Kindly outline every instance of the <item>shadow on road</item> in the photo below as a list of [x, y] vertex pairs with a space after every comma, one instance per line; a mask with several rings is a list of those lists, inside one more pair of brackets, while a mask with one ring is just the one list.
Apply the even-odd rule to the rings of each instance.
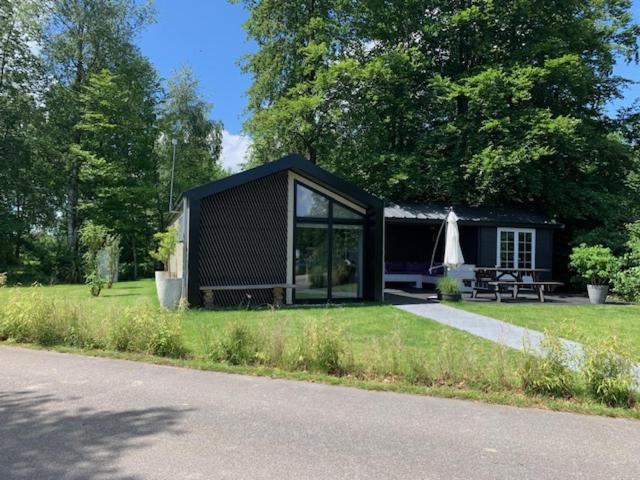
[[81, 409], [70, 412], [65, 400], [46, 394], [30, 391], [0, 393], [0, 477], [6, 480], [25, 479], [57, 479], [61, 478], [95, 480], [103, 479], [134, 480], [137, 476], [119, 472], [116, 463], [121, 455], [134, 449], [139, 449], [149, 445], [151, 441], [148, 437], [160, 433], [181, 434], [177, 426], [186, 409], [163, 408], [117, 411], [96, 411]]

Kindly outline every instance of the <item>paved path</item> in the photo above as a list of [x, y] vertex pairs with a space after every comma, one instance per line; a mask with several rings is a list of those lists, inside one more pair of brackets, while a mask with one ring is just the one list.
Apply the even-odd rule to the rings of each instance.
[[531, 479], [640, 479], [640, 422], [506, 407], [454, 400], [355, 389], [300, 382], [224, 374], [0, 346], [0, 476], [3, 480], [26, 479], [122, 480], [145, 479]]
[[[488, 317], [437, 303], [422, 303], [420, 304], [396, 305], [400, 309], [470, 333], [477, 336], [520, 350], [527, 348], [539, 354], [542, 352], [541, 344], [544, 334], [538, 331], [529, 329]], [[574, 360], [569, 367], [577, 369], [583, 356], [583, 346], [579, 343], [565, 339], [561, 339], [565, 349]], [[640, 365], [635, 366], [636, 377], [640, 383]]]

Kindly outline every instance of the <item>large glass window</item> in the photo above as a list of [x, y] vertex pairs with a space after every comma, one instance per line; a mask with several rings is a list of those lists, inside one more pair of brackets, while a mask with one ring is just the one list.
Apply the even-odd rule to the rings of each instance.
[[296, 223], [294, 237], [295, 262], [294, 269], [296, 288], [294, 292], [296, 300], [309, 301], [325, 301], [333, 299], [355, 299], [363, 297], [363, 270], [364, 216], [358, 212], [335, 200], [306, 186], [296, 183], [295, 198]]
[[502, 267], [509, 268], [531, 269], [535, 267], [535, 230], [526, 229], [514, 229], [498, 228], [498, 242], [497, 265]]
[[305, 187], [297, 183], [296, 190], [296, 216], [299, 217], [327, 218], [329, 213], [329, 200], [328, 198]]

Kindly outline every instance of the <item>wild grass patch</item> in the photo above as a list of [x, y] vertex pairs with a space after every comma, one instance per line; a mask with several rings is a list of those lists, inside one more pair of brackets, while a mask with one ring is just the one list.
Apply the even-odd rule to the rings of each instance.
[[384, 306], [364, 307], [233, 311], [164, 311], [150, 303], [116, 295], [122, 291], [117, 284], [106, 295], [83, 302], [73, 297], [47, 294], [48, 287], [3, 289], [4, 301], [0, 305], [0, 341], [31, 343], [58, 349], [81, 349], [124, 358], [150, 359], [149, 355], [183, 360], [152, 360], [215, 370], [260, 373], [292, 378], [311, 379], [376, 388], [440, 394], [472, 398], [492, 398], [502, 403], [522, 403], [585, 411], [627, 411], [629, 415], [640, 415], [633, 383], [633, 363], [618, 342], [589, 347], [580, 373], [569, 370], [571, 360], [561, 348], [561, 342], [550, 334], [545, 341], [542, 357], [516, 351]]
[[86, 349], [109, 349], [120, 351], [141, 353], [178, 358], [184, 357], [187, 351], [182, 337], [180, 317], [149, 306], [130, 307], [124, 310], [111, 310], [107, 315], [96, 317], [87, 304], [76, 304], [43, 295], [38, 286], [30, 289], [20, 289], [12, 293], [0, 314], [0, 340], [7, 340], [19, 343], [32, 343], [44, 346], [62, 345]]

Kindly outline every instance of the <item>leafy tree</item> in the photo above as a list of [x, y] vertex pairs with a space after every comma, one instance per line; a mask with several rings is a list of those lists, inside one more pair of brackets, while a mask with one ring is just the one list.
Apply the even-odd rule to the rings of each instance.
[[79, 176], [80, 184], [78, 210], [83, 217], [107, 226], [123, 238], [123, 260], [132, 264], [134, 278], [138, 277], [138, 270], [140, 246], [149, 241], [154, 230], [155, 189], [157, 181], [156, 164], [153, 148], [156, 135], [155, 118], [156, 93], [158, 88], [155, 72], [145, 59], [134, 57], [126, 64], [121, 65], [114, 75], [107, 70], [91, 75], [81, 95], [79, 104], [82, 116], [75, 128], [81, 132], [79, 143], [70, 145], [70, 153], [82, 161]]
[[348, 25], [341, 15], [342, 11], [335, 8], [336, 0], [243, 0], [244, 5], [252, 13], [245, 25], [248, 35], [259, 45], [259, 50], [246, 58], [243, 69], [254, 77], [254, 81], [248, 92], [249, 98], [249, 111], [253, 114], [244, 126], [252, 139], [251, 163], [265, 163], [292, 151], [300, 152], [316, 164], [318, 160], [321, 147], [331, 135], [327, 130], [331, 127], [325, 122], [327, 111], [334, 106], [326, 102], [322, 77], [341, 50]]
[[173, 156], [172, 140], [176, 139], [176, 160], [174, 186], [174, 201], [184, 191], [221, 177], [225, 173], [220, 164], [222, 133], [222, 123], [208, 118], [212, 107], [203, 98], [199, 90], [198, 82], [190, 68], [182, 67], [169, 79], [166, 97], [159, 109], [159, 134], [156, 147], [159, 164], [159, 180], [160, 180], [158, 205], [161, 220], [166, 211], [170, 194], [170, 181]]
[[29, 0], [18, 2], [11, 0], [0, 0], [0, 157], [2, 164], [0, 171], [0, 269], [19, 262], [27, 251], [31, 249], [34, 228], [44, 228], [53, 221], [55, 200], [57, 196], [57, 189], [53, 181], [55, 168], [48, 155], [50, 149], [42, 137], [41, 132], [46, 129], [46, 121], [42, 107], [40, 91], [45, 87], [43, 66], [31, 47], [40, 40], [40, 23], [42, 16], [41, 2]]
[[55, 97], [57, 101], [51, 104], [50, 116], [61, 132], [72, 132], [71, 137], [64, 144], [66, 148], [61, 148], [65, 165], [63, 173], [67, 183], [64, 213], [67, 225], [67, 242], [70, 253], [77, 253], [77, 237], [80, 223], [79, 206], [81, 202], [81, 171], [84, 158], [71, 146], [82, 143], [83, 129], [72, 127], [80, 122], [82, 116], [80, 96], [92, 75], [106, 69], [116, 70], [135, 55], [136, 49], [132, 43], [135, 36], [152, 19], [153, 12], [150, 3], [141, 3], [134, 0], [60, 0], [52, 3], [50, 15], [43, 44], [45, 56], [56, 80]]
[[562, 220], [574, 236], [601, 225], [606, 232], [625, 223], [613, 211], [628, 212], [638, 204], [631, 181], [638, 173], [638, 163], [629, 145], [619, 133], [617, 123], [606, 115], [605, 107], [627, 81], [611, 73], [616, 58], [637, 61], [639, 27], [633, 23], [629, 0], [577, 0], [573, 1], [529, 0], [516, 3], [504, 0], [416, 0], [395, 2], [351, 0], [302, 1], [244, 0], [251, 14], [245, 28], [260, 50], [248, 57], [244, 67], [255, 79], [249, 91], [249, 111], [253, 114], [244, 127], [253, 137], [252, 161], [259, 164], [294, 150], [388, 199], [415, 201], [441, 201], [479, 205], [520, 205]]
[[105, 283], [105, 279], [101, 275], [99, 265], [99, 258], [98, 254], [105, 245], [109, 231], [105, 226], [90, 222], [86, 222], [79, 231], [80, 241], [85, 250], [83, 257], [86, 283], [90, 286], [90, 291], [93, 296], [99, 296], [100, 293]]

